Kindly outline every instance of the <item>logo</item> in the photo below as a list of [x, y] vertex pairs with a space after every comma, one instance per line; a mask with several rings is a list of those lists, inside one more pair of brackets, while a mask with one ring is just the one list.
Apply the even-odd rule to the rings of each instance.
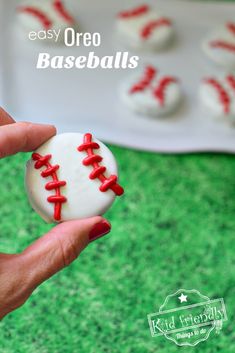
[[148, 314], [148, 319], [150, 330], [152, 337], [155, 337], [164, 335], [166, 339], [172, 341], [179, 346], [195, 346], [199, 343], [208, 339], [212, 331], [214, 331], [218, 334], [222, 330], [223, 322], [227, 320], [226, 310], [223, 298], [210, 300], [208, 297], [203, 295], [198, 291], [194, 289], [190, 290], [181, 289], [176, 292], [167, 296], [164, 302], [157, 313]]

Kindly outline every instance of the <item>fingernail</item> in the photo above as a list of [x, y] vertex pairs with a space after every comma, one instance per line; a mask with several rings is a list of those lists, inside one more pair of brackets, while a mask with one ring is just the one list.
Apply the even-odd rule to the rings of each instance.
[[45, 125], [56, 130], [56, 126], [51, 124], [49, 124]]
[[56, 130], [56, 126], [52, 124], [40, 124], [43, 125], [48, 128], [54, 128], [52, 129]]
[[109, 233], [111, 229], [111, 226], [109, 222], [105, 220], [102, 220], [102, 221], [96, 224], [92, 229], [89, 235], [90, 242], [91, 242], [100, 238]]

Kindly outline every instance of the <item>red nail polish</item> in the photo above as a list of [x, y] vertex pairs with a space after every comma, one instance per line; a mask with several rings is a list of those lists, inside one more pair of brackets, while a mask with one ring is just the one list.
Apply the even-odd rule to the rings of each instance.
[[111, 229], [111, 226], [108, 221], [104, 220], [102, 220], [102, 221], [96, 224], [91, 231], [89, 235], [90, 242], [91, 242], [109, 233]]

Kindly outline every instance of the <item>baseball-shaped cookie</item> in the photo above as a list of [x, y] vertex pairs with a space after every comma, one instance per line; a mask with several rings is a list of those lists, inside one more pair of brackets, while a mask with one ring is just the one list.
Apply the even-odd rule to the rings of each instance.
[[203, 49], [208, 58], [209, 58], [215, 63], [226, 69], [231, 70], [235, 70], [235, 22], [227, 22], [225, 25], [219, 28], [212, 33], [204, 40], [203, 45]]
[[32, 31], [38, 32], [42, 30], [45, 31], [60, 31], [59, 42], [63, 41], [63, 34], [66, 28], [76, 26], [75, 20], [71, 14], [67, 10], [62, 0], [45, 0], [41, 1], [37, 0], [27, 0], [17, 7], [18, 22], [19, 22], [24, 33], [27, 35]]
[[161, 74], [154, 66], [148, 65], [140, 72], [136, 73], [123, 83], [120, 89], [123, 102], [133, 111], [140, 114], [159, 117], [158, 116], [170, 114], [177, 108], [182, 98], [182, 93], [180, 84], [177, 78], [171, 75], [167, 75]]
[[171, 20], [159, 13], [153, 9], [148, 5], [143, 5], [136, 8], [129, 10], [121, 12], [117, 15], [116, 26], [117, 35], [121, 42], [130, 48], [141, 50], [158, 50], [168, 45], [172, 38], [174, 32]]
[[91, 134], [69, 133], [65, 133], [54, 137], [40, 147], [32, 154], [32, 158], [28, 161], [26, 171], [26, 187], [30, 203], [35, 211], [47, 222], [58, 222], [101, 215], [111, 206], [115, 199], [115, 197], [123, 194], [123, 188], [118, 184], [117, 165], [114, 157], [110, 150], [101, 142], [95, 139]]
[[235, 75], [230, 74], [225, 77], [221, 78], [209, 77], [204, 79], [201, 85], [200, 90], [200, 98], [203, 105], [213, 116], [217, 117], [228, 118], [233, 124], [235, 121]]

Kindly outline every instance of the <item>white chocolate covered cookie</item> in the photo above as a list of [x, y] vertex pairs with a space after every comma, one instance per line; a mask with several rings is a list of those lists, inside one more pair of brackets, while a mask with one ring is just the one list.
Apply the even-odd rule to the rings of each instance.
[[118, 37], [122, 43], [131, 48], [139, 50], [159, 50], [168, 45], [172, 38], [174, 33], [172, 23], [170, 19], [162, 15], [153, 9], [148, 5], [143, 5], [138, 7], [131, 10], [124, 11], [119, 14], [117, 18], [116, 29]]
[[[54, 38], [56, 38], [60, 43], [63, 39], [63, 34], [66, 28], [71, 27], [75, 27], [76, 25], [75, 19], [73, 17], [68, 11], [65, 6], [62, 0], [27, 0], [22, 2], [22, 4], [17, 7], [18, 22], [19, 22], [24, 33], [27, 37], [31, 31], [37, 32], [42, 31], [47, 32], [48, 35], [46, 36], [47, 40]], [[57, 39], [57, 34], [60, 36]]]
[[111, 206], [115, 199], [115, 197], [123, 194], [123, 188], [118, 184], [117, 169], [117, 165], [114, 157], [109, 149], [101, 142], [93, 138], [91, 134], [69, 133], [65, 133], [54, 137], [40, 147], [32, 154], [32, 158], [28, 161], [26, 171], [26, 187], [30, 203], [35, 211], [48, 223], [65, 221], [101, 215]]
[[235, 70], [235, 22], [227, 22], [225, 25], [219, 28], [212, 33], [208, 35], [208, 37], [204, 40], [203, 45], [203, 49], [208, 58], [210, 58], [213, 62], [222, 67], [228, 70]]
[[200, 93], [200, 99], [203, 105], [213, 116], [217, 117], [228, 118], [233, 124], [235, 121], [235, 75], [230, 74], [223, 78], [219, 78], [211, 77], [204, 79], [201, 85], [199, 95]]
[[146, 66], [143, 71], [134, 75], [121, 86], [121, 96], [124, 103], [133, 111], [140, 114], [152, 116], [160, 116], [172, 113], [180, 103], [182, 96], [181, 88], [177, 78], [170, 75], [162, 75], [154, 66]]

